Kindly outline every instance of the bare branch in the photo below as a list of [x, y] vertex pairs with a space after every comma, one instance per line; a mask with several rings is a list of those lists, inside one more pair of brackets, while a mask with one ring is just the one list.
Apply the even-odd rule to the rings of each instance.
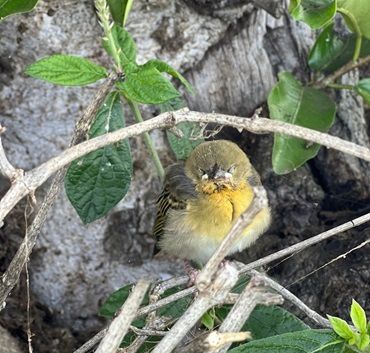
[[174, 325], [168, 333], [153, 350], [152, 353], [170, 353], [184, 337], [188, 331], [192, 328], [205, 312], [210, 308], [216, 305], [223, 303], [229, 292], [236, 283], [238, 278], [238, 273], [235, 267], [227, 265], [218, 270], [215, 280], [196, 297], [194, 301], [188, 309], [178, 321]]
[[370, 149], [342, 139], [323, 133], [303, 127], [265, 118], [245, 118], [213, 113], [205, 113], [193, 112], [183, 109], [176, 112], [167, 112], [149, 120], [97, 137], [70, 148], [36, 168], [25, 173], [24, 177], [14, 183], [10, 189], [0, 202], [0, 223], [10, 211], [24, 196], [33, 191], [47, 180], [54, 173], [76, 159], [97, 149], [130, 137], [136, 136], [154, 129], [170, 128], [182, 122], [188, 121], [198, 123], [215, 123], [234, 127], [238, 129], [245, 129], [255, 133], [268, 133], [272, 132], [284, 134], [320, 144], [329, 148], [332, 148], [368, 161], [370, 161]]
[[262, 273], [255, 270], [251, 270], [250, 273], [266, 285], [275, 290], [285, 298], [300, 309], [303, 312], [312, 320], [317, 324], [322, 327], [332, 328], [330, 322], [319, 314], [310, 308], [297, 297], [292, 293], [277, 282], [272, 279], [266, 275]]
[[305, 240], [286, 248], [274, 253], [252, 262], [243, 266], [240, 272], [242, 273], [246, 273], [252, 270], [294, 253], [296, 253], [308, 247], [318, 243], [333, 236], [358, 226], [369, 221], [370, 221], [370, 213], [366, 214], [336, 227]]
[[95, 353], [115, 353], [119, 347], [125, 335], [128, 331], [131, 323], [134, 319], [136, 315], [138, 309], [150, 285], [150, 282], [146, 280], [140, 280], [134, 288], [132, 292], [123, 305], [117, 317], [113, 320], [108, 329], [106, 336], [102, 340]]
[[[266, 288], [260, 288], [261, 282], [258, 277], [253, 277], [250, 281], [239, 297], [237, 301], [219, 328], [219, 332], [236, 332], [240, 331], [242, 327], [256, 306], [257, 304], [270, 305], [277, 305], [283, 303], [283, 298], [279, 295], [266, 292]], [[226, 353], [232, 342], [228, 342], [220, 349], [216, 353]], [[210, 353], [216, 352], [215, 350], [209, 350]]]
[[237, 240], [245, 229], [252, 221], [257, 214], [264, 208], [268, 206], [267, 198], [265, 189], [262, 186], [253, 188], [254, 198], [251, 205], [239, 218], [210, 259], [197, 277], [196, 282], [197, 288], [201, 291], [209, 285], [215, 272], [222, 261], [229, 253]]

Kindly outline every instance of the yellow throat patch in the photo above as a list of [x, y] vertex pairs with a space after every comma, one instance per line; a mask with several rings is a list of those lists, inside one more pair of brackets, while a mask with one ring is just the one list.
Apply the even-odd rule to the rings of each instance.
[[248, 186], [245, 182], [234, 188], [230, 185], [225, 184], [224, 188], [220, 188], [212, 182], [202, 183], [200, 187], [202, 191], [201, 195], [195, 200], [190, 201], [187, 206], [186, 224], [189, 224], [195, 234], [220, 239], [224, 238], [231, 228], [236, 219], [248, 208], [253, 198], [253, 193], [252, 188]]

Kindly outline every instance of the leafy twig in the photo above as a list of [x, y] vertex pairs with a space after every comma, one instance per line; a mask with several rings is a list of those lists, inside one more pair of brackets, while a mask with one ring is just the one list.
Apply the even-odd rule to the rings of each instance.
[[[301, 251], [306, 248], [319, 242], [345, 231], [358, 226], [366, 222], [370, 221], [370, 213], [348, 222], [322, 233], [284, 249], [255, 261], [245, 265], [243, 264], [238, 266], [239, 275], [250, 272], [252, 270], [277, 260], [294, 253]], [[155, 303], [139, 309], [137, 316], [141, 316], [147, 314], [152, 311], [192, 294], [196, 293], [198, 289], [194, 286], [162, 299]], [[75, 352], [73, 353], [83, 353], [98, 343], [104, 335], [104, 330], [102, 330]], [[173, 278], [169, 280], [171, 283], [175, 282], [179, 285], [186, 284], [189, 279], [185, 276], [175, 279]], [[311, 308], [307, 313], [313, 314]], [[286, 298], [290, 300], [291, 296]], [[282, 292], [282, 294], [286, 294], [286, 292]]]

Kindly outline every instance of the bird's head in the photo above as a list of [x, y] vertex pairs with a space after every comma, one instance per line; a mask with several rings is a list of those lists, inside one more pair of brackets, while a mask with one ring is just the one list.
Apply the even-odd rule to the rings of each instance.
[[186, 175], [194, 182], [198, 191], [209, 194], [226, 189], [234, 189], [246, 182], [247, 178], [251, 173], [251, 165], [247, 156], [236, 144], [230, 141], [222, 140], [217, 140], [203, 143], [197, 146], [186, 161], [185, 168]]

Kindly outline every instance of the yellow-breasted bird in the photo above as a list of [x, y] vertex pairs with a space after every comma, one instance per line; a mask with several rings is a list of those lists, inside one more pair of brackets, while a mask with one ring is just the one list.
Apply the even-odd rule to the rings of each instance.
[[[253, 197], [253, 191], [252, 187], [261, 185], [259, 176], [246, 155], [235, 143], [224, 140], [218, 140], [203, 143], [197, 146], [184, 164], [177, 163], [170, 166], [167, 170], [164, 188], [157, 201], [157, 215], [154, 227], [154, 234], [159, 240], [159, 246], [165, 253], [181, 258], [194, 261], [203, 265], [208, 261], [240, 215], [251, 205]], [[251, 245], [268, 227], [270, 223], [270, 210], [267, 206], [259, 212], [235, 244], [229, 255], [242, 250]]]

